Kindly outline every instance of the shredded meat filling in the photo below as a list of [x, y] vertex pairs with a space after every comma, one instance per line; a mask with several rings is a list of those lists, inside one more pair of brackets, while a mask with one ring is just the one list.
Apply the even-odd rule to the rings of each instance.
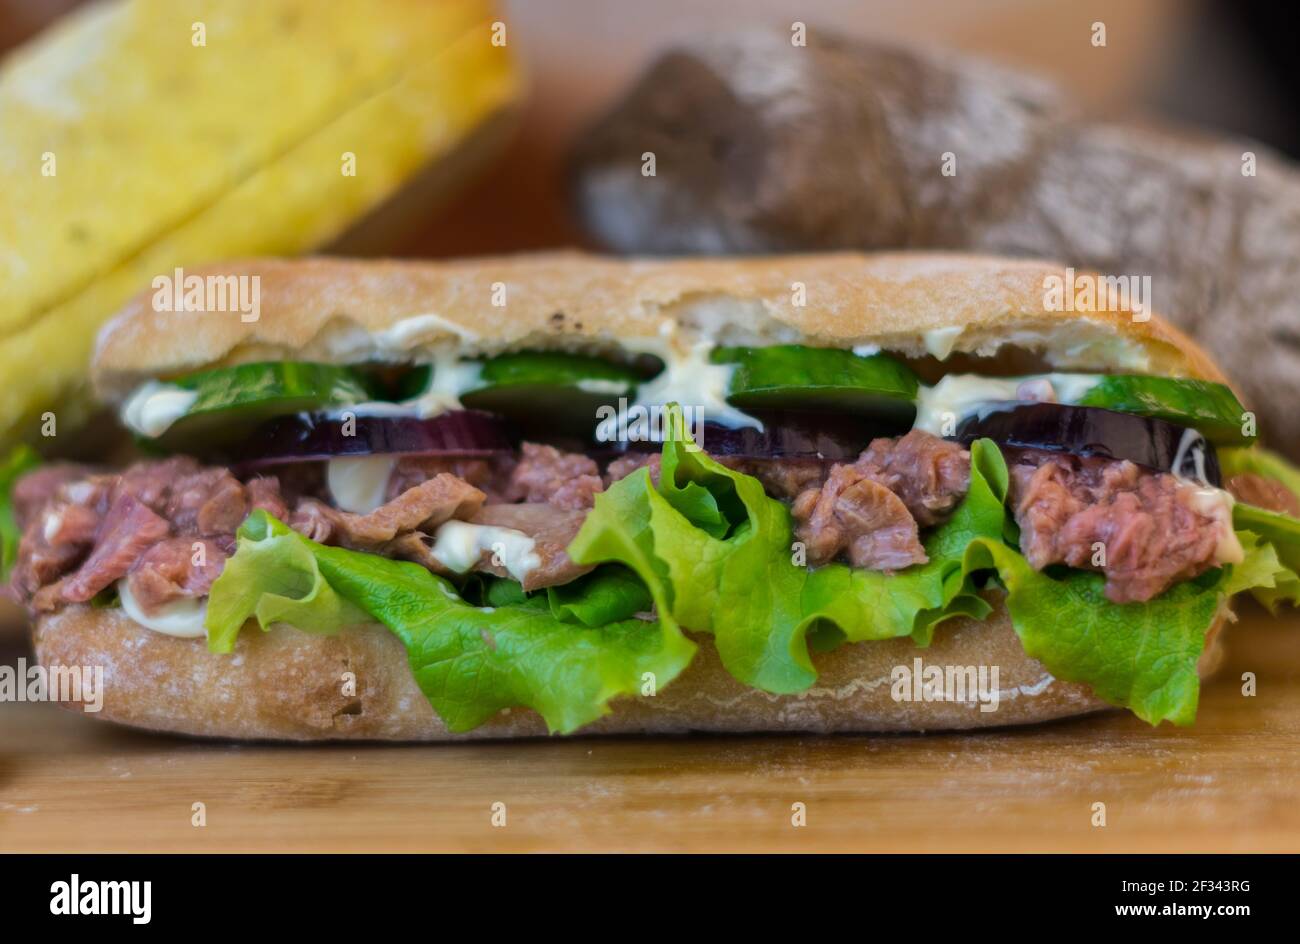
[[1239, 501], [1268, 510], [1300, 518], [1300, 498], [1279, 482], [1273, 479], [1253, 473], [1242, 473], [1229, 478], [1225, 484], [1226, 489]]
[[872, 441], [855, 464], [864, 475], [889, 489], [900, 498], [920, 527], [931, 527], [944, 521], [961, 501], [969, 488], [970, 456], [968, 451], [957, 444], [919, 430], [914, 430], [901, 437], [890, 439], [880, 438]]
[[836, 465], [823, 486], [806, 490], [797, 497], [791, 510], [796, 522], [795, 537], [805, 544], [809, 564], [824, 564], [846, 552], [854, 567], [893, 571], [928, 560], [919, 540], [917, 523], [897, 495], [868, 477], [854, 465]]
[[1011, 465], [1011, 498], [1021, 533], [1021, 551], [1036, 570], [1059, 562], [1077, 568], [1100, 570], [1106, 575], [1106, 596], [1115, 603], [1150, 600], [1178, 581], [1190, 579], [1214, 566], [1222, 524], [1195, 509], [1190, 500], [1189, 488], [1170, 474], [1146, 471], [1127, 461], [1100, 460], [1025, 451]]
[[486, 497], [483, 492], [450, 473], [440, 472], [433, 477], [404, 491], [395, 498], [368, 514], [357, 514], [338, 510], [317, 499], [304, 499], [291, 516], [289, 525], [319, 543], [331, 543], [354, 549], [370, 551], [380, 548], [401, 533], [419, 530], [431, 530], [453, 518], [467, 518], [482, 505]]
[[581, 510], [593, 508], [596, 494], [603, 490], [604, 485], [596, 462], [582, 454], [564, 453], [549, 445], [523, 443], [520, 460], [511, 474], [508, 495], [511, 500], [538, 503], [548, 503], [562, 509]]
[[846, 552], [855, 567], [893, 571], [928, 560], [919, 539], [919, 528], [938, 524], [957, 506], [969, 487], [969, 452], [957, 445], [921, 431], [913, 431], [896, 439], [874, 439], [854, 463], [834, 465], [824, 483], [811, 484], [795, 498], [791, 511], [796, 523], [795, 536], [806, 545], [809, 563], [820, 565]]
[[228, 543], [207, 539], [194, 540], [188, 537], [174, 537], [165, 539], [153, 545], [133, 565], [126, 578], [132, 597], [151, 611], [181, 598], [206, 596], [223, 568], [231, 548]]
[[[430, 553], [437, 528], [452, 519], [518, 530], [533, 540], [538, 564], [523, 581], [527, 590], [566, 583], [591, 569], [574, 564], [564, 552], [603, 488], [645, 466], [657, 482], [661, 460], [657, 453], [630, 453], [609, 463], [603, 476], [591, 457], [526, 442], [517, 456], [462, 460], [403, 457], [395, 464], [383, 505], [368, 514], [347, 513], [331, 506], [318, 463], [283, 466], [277, 475], [242, 481], [225, 468], [202, 466], [187, 457], [140, 463], [114, 475], [76, 464], [44, 466], [19, 480], [12, 495], [16, 519], [23, 532], [10, 591], [38, 611], [86, 601], [123, 578], [141, 606], [150, 611], [175, 600], [206, 595], [235, 546], [235, 530], [251, 511], [261, 507], [312, 540], [419, 562], [435, 572], [448, 572]], [[1179, 481], [1132, 465], [1025, 451], [1011, 455], [1012, 499], [1023, 551], [1035, 569], [1058, 563], [1104, 571], [1111, 600], [1144, 600], [1214, 565], [1221, 523], [1198, 510]], [[915, 430], [898, 438], [873, 440], [854, 462], [833, 464], [817, 459], [718, 459], [728, 466], [761, 480], [771, 496], [790, 501], [795, 533], [813, 566], [844, 557], [855, 567], [894, 571], [927, 561], [920, 532], [945, 521], [969, 488], [970, 456], [965, 448]], [[1294, 514], [1300, 512], [1295, 496], [1268, 479], [1242, 475], [1228, 485], [1242, 500]], [[505, 575], [486, 553], [474, 569]], [[1093, 563], [1097, 543], [1105, 545], [1105, 564]]]
[[[206, 595], [235, 547], [235, 530], [253, 509], [264, 509], [314, 541], [419, 561], [445, 572], [428, 554], [428, 542], [441, 524], [454, 519], [517, 529], [532, 537], [539, 565], [527, 574], [528, 590], [566, 582], [591, 569], [574, 564], [564, 552], [603, 485], [597, 465], [587, 457], [526, 443], [521, 457], [462, 460], [404, 457], [395, 464], [384, 505], [367, 514], [352, 514], [331, 506], [319, 469], [293, 465], [282, 468], [290, 487], [282, 489], [280, 477], [259, 477], [243, 483], [224, 467], [204, 467], [187, 457], [139, 463], [113, 475], [71, 464], [41, 467], [18, 482], [13, 494], [16, 519], [23, 531], [10, 593], [43, 612], [86, 601], [123, 578], [140, 607], [150, 612], [180, 598]], [[480, 570], [503, 574], [486, 556]]]

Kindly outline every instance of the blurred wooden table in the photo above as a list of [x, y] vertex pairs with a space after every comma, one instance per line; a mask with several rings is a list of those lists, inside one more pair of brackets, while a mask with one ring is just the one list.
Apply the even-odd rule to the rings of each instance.
[[[1228, 665], [1205, 689], [1196, 728], [1154, 730], [1120, 712], [1032, 729], [921, 737], [582, 739], [455, 746], [268, 746], [197, 742], [123, 731], [47, 705], [0, 704], [0, 851], [474, 850], [867, 850], [1300, 851], [1300, 616], [1274, 621], [1251, 606], [1231, 633]], [[1242, 697], [1239, 678], [1245, 670], [1258, 674], [1258, 696]], [[806, 803], [807, 826], [791, 826], [791, 804]], [[1090, 826], [1094, 802], [1106, 803], [1107, 826]], [[191, 826], [193, 803], [205, 803], [207, 826]], [[492, 805], [506, 804], [506, 826], [492, 826]]]

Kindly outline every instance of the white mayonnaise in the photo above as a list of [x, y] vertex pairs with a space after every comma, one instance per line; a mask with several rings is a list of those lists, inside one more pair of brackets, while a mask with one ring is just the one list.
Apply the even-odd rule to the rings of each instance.
[[64, 487], [64, 493], [68, 500], [76, 504], [86, 504], [94, 495], [97, 487], [91, 482], [83, 481], [69, 484]]
[[989, 377], [967, 374], [948, 374], [932, 387], [923, 386], [918, 390], [916, 428], [937, 435], [951, 435], [953, 431], [950, 421], [959, 420], [984, 403], [1000, 401], [1015, 401], [1019, 399], [1018, 391], [1022, 384], [1044, 381], [1051, 385], [1057, 403], [1075, 403], [1101, 380], [1101, 375], [1083, 374], [1051, 373], [1024, 377]]
[[678, 335], [676, 322], [665, 320], [660, 327], [662, 341], [646, 339], [625, 344], [628, 349], [645, 351], [659, 357], [666, 365], [659, 375], [639, 387], [634, 405], [644, 407], [663, 406], [673, 401], [692, 409], [697, 422], [713, 422], [733, 428], [748, 427], [763, 429], [761, 421], [728, 404], [726, 398], [736, 364], [712, 364], [708, 358], [715, 345], [711, 340], [686, 340]]
[[207, 606], [207, 599], [183, 598], [164, 605], [152, 613], [146, 613], [132, 596], [126, 578], [118, 581], [116, 587], [123, 610], [127, 616], [135, 622], [153, 631], [180, 638], [201, 638], [206, 636], [205, 622]]
[[47, 511], [43, 520], [43, 536], [46, 543], [53, 543], [54, 539], [63, 523], [64, 514], [66, 510], [66, 506]]
[[1235, 564], [1244, 561], [1244, 551], [1232, 522], [1232, 509], [1236, 499], [1226, 490], [1191, 482], [1184, 481], [1180, 487], [1188, 506], [1197, 513], [1214, 520], [1217, 533], [1216, 537], [1215, 560], [1219, 563]]
[[1102, 381], [1104, 375], [1077, 373], [1053, 373], [1045, 375], [1041, 378], [1049, 381], [1056, 393], [1057, 402], [1067, 404], [1076, 404], [1094, 387]]
[[600, 379], [585, 379], [577, 382], [576, 386], [581, 391], [594, 394], [616, 396], [626, 395], [631, 387], [628, 381]]
[[960, 335], [964, 329], [964, 326], [959, 325], [925, 331], [922, 336], [923, 344], [927, 352], [941, 361], [946, 360], [953, 350]]
[[[1179, 480], [1181, 493], [1189, 508], [1201, 515], [1214, 520], [1217, 533], [1215, 557], [1217, 563], [1239, 563], [1244, 560], [1244, 551], [1232, 522], [1232, 510], [1236, 500], [1228, 491], [1208, 485], [1206, 481], [1204, 436], [1193, 429], [1186, 429], [1180, 439], [1170, 471]], [[1195, 478], [1189, 479], [1181, 474], [1190, 453], [1195, 471]]]
[[1190, 453], [1195, 471], [1194, 484], [1205, 485], [1207, 480], [1205, 465], [1205, 445], [1204, 436], [1194, 429], [1188, 428], [1183, 431], [1169, 471], [1184, 482], [1188, 480], [1181, 474]]
[[1000, 333], [986, 339], [971, 352], [982, 357], [992, 357], [1002, 348], [1007, 346], [1047, 352], [1050, 362], [1059, 369], [1104, 363], [1119, 371], [1142, 373], [1150, 370], [1150, 355], [1140, 340], [1118, 334], [1113, 327], [1085, 319], [1070, 324], [1054, 325], [1049, 329], [1025, 329]]
[[120, 416], [124, 426], [143, 437], [155, 438], [163, 433], [188, 412], [198, 395], [196, 391], [186, 390], [178, 386], [157, 381], [148, 381], [135, 391], [122, 407]]
[[372, 456], [340, 457], [329, 460], [327, 464], [327, 482], [336, 506], [346, 511], [365, 515], [383, 505], [389, 479], [397, 460], [394, 455], [370, 455]]
[[483, 365], [477, 361], [461, 361], [453, 351], [438, 356], [433, 363], [429, 386], [418, 396], [401, 404], [421, 418], [430, 418], [449, 411], [465, 409], [459, 399], [461, 395], [479, 386]]
[[522, 532], [513, 529], [451, 520], [437, 528], [430, 551], [432, 556], [455, 573], [467, 573], [480, 560], [484, 551], [494, 554], [494, 563], [504, 568], [513, 577], [522, 583], [530, 572], [540, 566], [541, 561], [535, 551], [535, 541]]
[[431, 418], [447, 412], [464, 409], [459, 399], [462, 394], [479, 387], [483, 364], [476, 361], [462, 361], [453, 352], [437, 356], [431, 365], [431, 375], [428, 387], [417, 396], [401, 402], [369, 401], [331, 410], [326, 415], [336, 420], [350, 414], [355, 416]]
[[366, 401], [331, 410], [325, 411], [324, 416], [336, 420], [345, 420], [350, 417], [410, 417], [415, 414], [411, 407], [398, 403], [387, 401]]
[[932, 387], [920, 386], [917, 396], [917, 414], [913, 427], [939, 436], [952, 435], [954, 431], [953, 424], [981, 404], [993, 401], [1015, 400], [1019, 380], [1012, 378], [983, 377], [977, 375], [949, 374]]
[[377, 332], [372, 335], [375, 342], [383, 349], [401, 351], [411, 347], [413, 341], [450, 334], [467, 341], [478, 340], [478, 334], [439, 315], [432, 313], [426, 313], [407, 317], [396, 322], [383, 331]]

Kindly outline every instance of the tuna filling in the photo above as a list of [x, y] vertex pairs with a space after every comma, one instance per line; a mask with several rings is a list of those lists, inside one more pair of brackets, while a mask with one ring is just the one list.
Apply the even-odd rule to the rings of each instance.
[[[382, 505], [366, 515], [341, 510], [332, 503], [320, 463], [281, 466], [276, 475], [241, 479], [222, 467], [206, 467], [187, 457], [139, 463], [117, 473], [69, 464], [41, 467], [14, 487], [14, 511], [23, 534], [9, 592], [37, 612], [90, 601], [123, 579], [137, 604], [150, 613], [176, 600], [205, 596], [235, 547], [235, 531], [251, 510], [264, 509], [315, 541], [417, 562], [438, 574], [454, 575], [437, 548], [438, 529], [452, 521], [518, 532], [531, 541], [528, 570], [520, 578], [526, 591], [565, 583], [587, 572], [564, 553], [602, 489], [644, 465], [658, 476], [658, 454], [628, 454], [601, 468], [590, 457], [526, 442], [516, 456], [488, 461], [402, 457], [393, 468]], [[1119, 602], [1145, 600], [1216, 565], [1224, 523], [1195, 502], [1181, 480], [1124, 463], [1024, 451], [1010, 455], [1011, 507], [1021, 530], [1021, 549], [1035, 568], [1061, 564], [1104, 572], [1108, 597]], [[874, 440], [852, 464], [793, 459], [719, 460], [762, 481], [769, 494], [790, 504], [795, 533], [813, 567], [840, 558], [859, 568], [893, 571], [926, 561], [922, 533], [946, 520], [966, 494], [971, 456], [963, 447], [917, 430], [901, 437]], [[517, 578], [486, 549], [468, 569]]]

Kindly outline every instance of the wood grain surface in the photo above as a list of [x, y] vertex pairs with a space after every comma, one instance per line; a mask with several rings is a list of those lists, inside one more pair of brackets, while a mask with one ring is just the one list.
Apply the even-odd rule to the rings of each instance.
[[[1122, 712], [1050, 725], [966, 735], [559, 740], [453, 746], [278, 746], [199, 742], [125, 731], [49, 705], [0, 704], [0, 851], [287, 851], [291, 850], [634, 851], [977, 851], [1298, 851], [1300, 841], [1300, 616], [1274, 620], [1251, 605], [1230, 633], [1228, 664], [1203, 691], [1199, 722], [1192, 729], [1151, 728]], [[1241, 674], [1257, 673], [1258, 695], [1242, 697]], [[1106, 826], [1091, 826], [1092, 803], [1106, 803]], [[794, 803], [806, 804], [807, 826], [790, 824]], [[195, 802], [206, 805], [206, 826], [190, 825]], [[505, 803], [506, 825], [492, 826], [494, 803]]]

